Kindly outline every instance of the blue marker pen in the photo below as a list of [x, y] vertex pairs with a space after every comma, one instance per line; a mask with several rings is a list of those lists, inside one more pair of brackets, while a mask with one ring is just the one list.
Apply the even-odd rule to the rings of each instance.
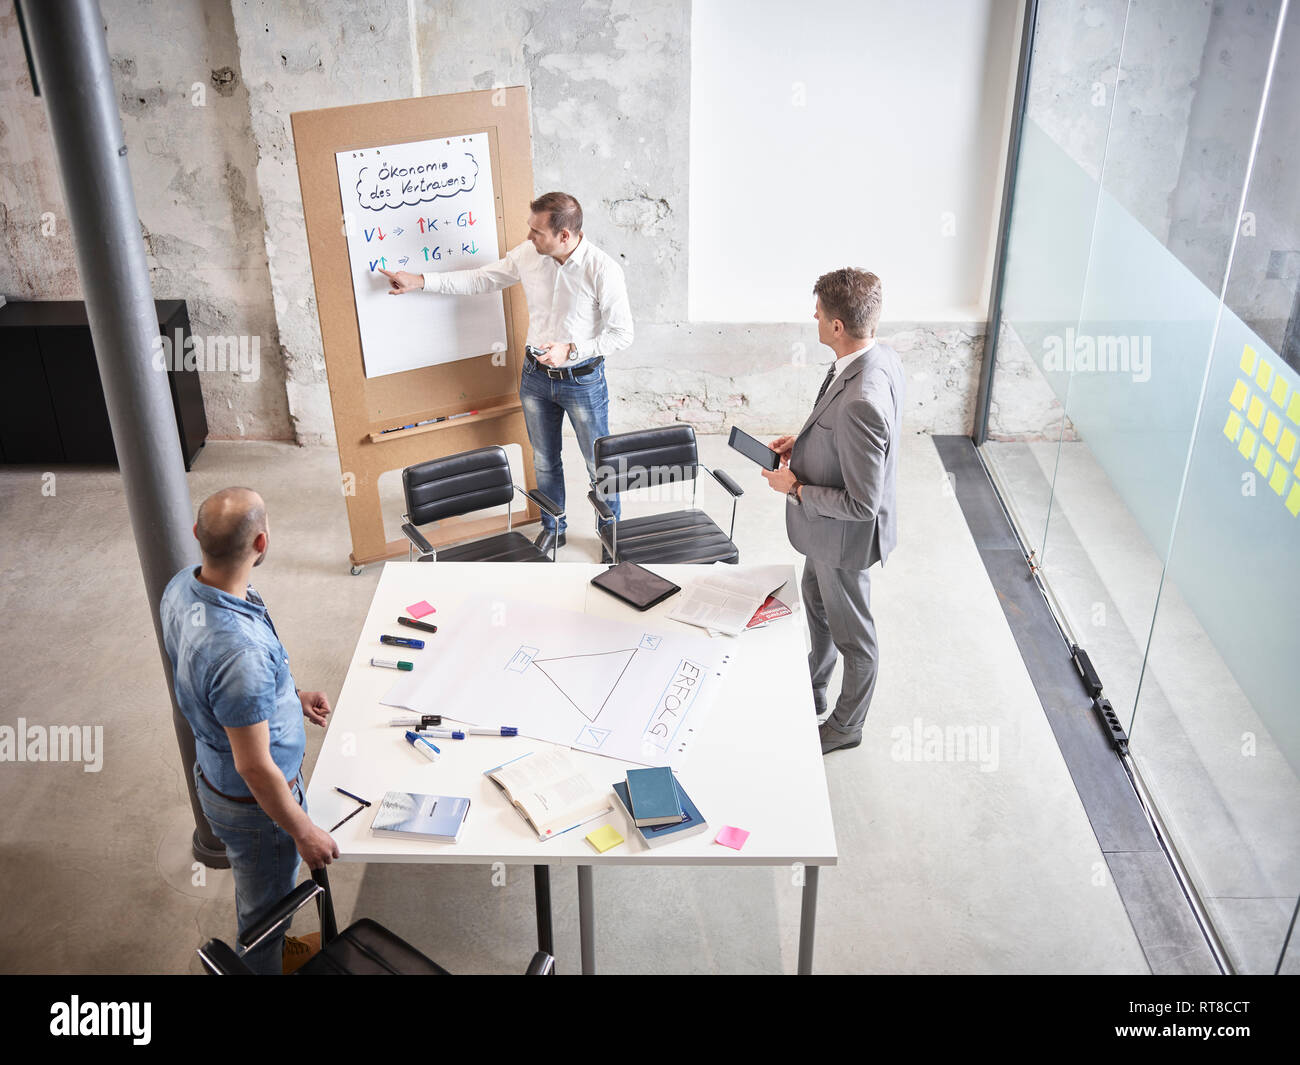
[[441, 753], [439, 748], [426, 738], [417, 732], [407, 730], [404, 736], [409, 744], [432, 762], [437, 762]]
[[413, 649], [423, 649], [425, 646], [425, 641], [420, 639], [400, 637], [385, 634], [380, 636], [379, 639], [382, 644]]
[[464, 731], [469, 735], [482, 736], [492, 736], [513, 737], [518, 735], [518, 731], [517, 727], [509, 726], [503, 726], [498, 728], [469, 728]]
[[445, 728], [427, 727], [422, 727], [417, 730], [420, 735], [459, 740], [465, 739], [465, 732], [458, 730], [454, 730]]

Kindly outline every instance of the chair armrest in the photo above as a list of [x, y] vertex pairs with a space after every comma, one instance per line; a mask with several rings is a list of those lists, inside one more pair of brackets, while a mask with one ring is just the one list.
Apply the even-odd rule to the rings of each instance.
[[204, 968], [210, 975], [255, 975], [248, 966], [230, 946], [218, 939], [211, 939], [196, 951]]
[[401, 526], [401, 530], [422, 555], [433, 554], [434, 550], [432, 546], [413, 524], [406, 523]]
[[545, 975], [552, 975], [555, 963], [554, 957], [545, 951], [536, 951], [524, 975], [530, 976]]
[[323, 889], [313, 881], [305, 881], [296, 887], [270, 910], [265, 917], [250, 927], [238, 937], [238, 942], [245, 951], [251, 949], [280, 926], [290, 920], [297, 911], [316, 897]]
[[557, 519], [565, 516], [563, 509], [547, 495], [537, 489], [526, 490], [516, 487], [516, 490], [521, 492], [528, 498], [534, 502], [544, 511]]
[[735, 498], [744, 494], [743, 490], [737, 482], [728, 474], [724, 471], [720, 470], [710, 470], [706, 467], [702, 467]]
[[588, 495], [588, 500], [592, 505], [602, 519], [609, 521], [614, 520], [614, 515], [612, 509], [607, 502], [603, 499], [593, 490]]

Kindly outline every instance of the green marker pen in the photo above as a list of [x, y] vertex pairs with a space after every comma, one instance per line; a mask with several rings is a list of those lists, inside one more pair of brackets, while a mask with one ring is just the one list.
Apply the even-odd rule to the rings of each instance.
[[402, 660], [397, 661], [373, 657], [369, 660], [372, 666], [408, 671], [413, 671], [413, 663]]

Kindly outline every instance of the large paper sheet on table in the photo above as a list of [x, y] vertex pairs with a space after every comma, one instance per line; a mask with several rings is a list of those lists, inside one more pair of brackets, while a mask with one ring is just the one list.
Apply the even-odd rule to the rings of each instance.
[[381, 702], [425, 714], [438, 714], [479, 727], [516, 726], [520, 734], [645, 765], [675, 765], [683, 759], [704, 722], [732, 659], [732, 651], [712, 640], [657, 627], [653, 618], [640, 625], [535, 604], [482, 597], [443, 611], [437, 641], [420, 659], [416, 671], [398, 681]]
[[390, 283], [380, 270], [426, 273], [475, 268], [500, 259], [493, 178], [487, 133], [467, 135], [338, 152], [336, 159], [365, 372], [368, 378], [507, 350], [503, 297], [497, 292], [466, 296], [413, 293], [394, 298], [388, 295]]

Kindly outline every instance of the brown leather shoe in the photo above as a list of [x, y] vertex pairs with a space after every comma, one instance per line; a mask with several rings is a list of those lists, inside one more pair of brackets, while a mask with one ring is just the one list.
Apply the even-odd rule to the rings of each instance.
[[321, 948], [319, 931], [299, 937], [285, 936], [282, 960], [282, 971], [284, 975], [289, 975], [298, 969], [319, 952]]

